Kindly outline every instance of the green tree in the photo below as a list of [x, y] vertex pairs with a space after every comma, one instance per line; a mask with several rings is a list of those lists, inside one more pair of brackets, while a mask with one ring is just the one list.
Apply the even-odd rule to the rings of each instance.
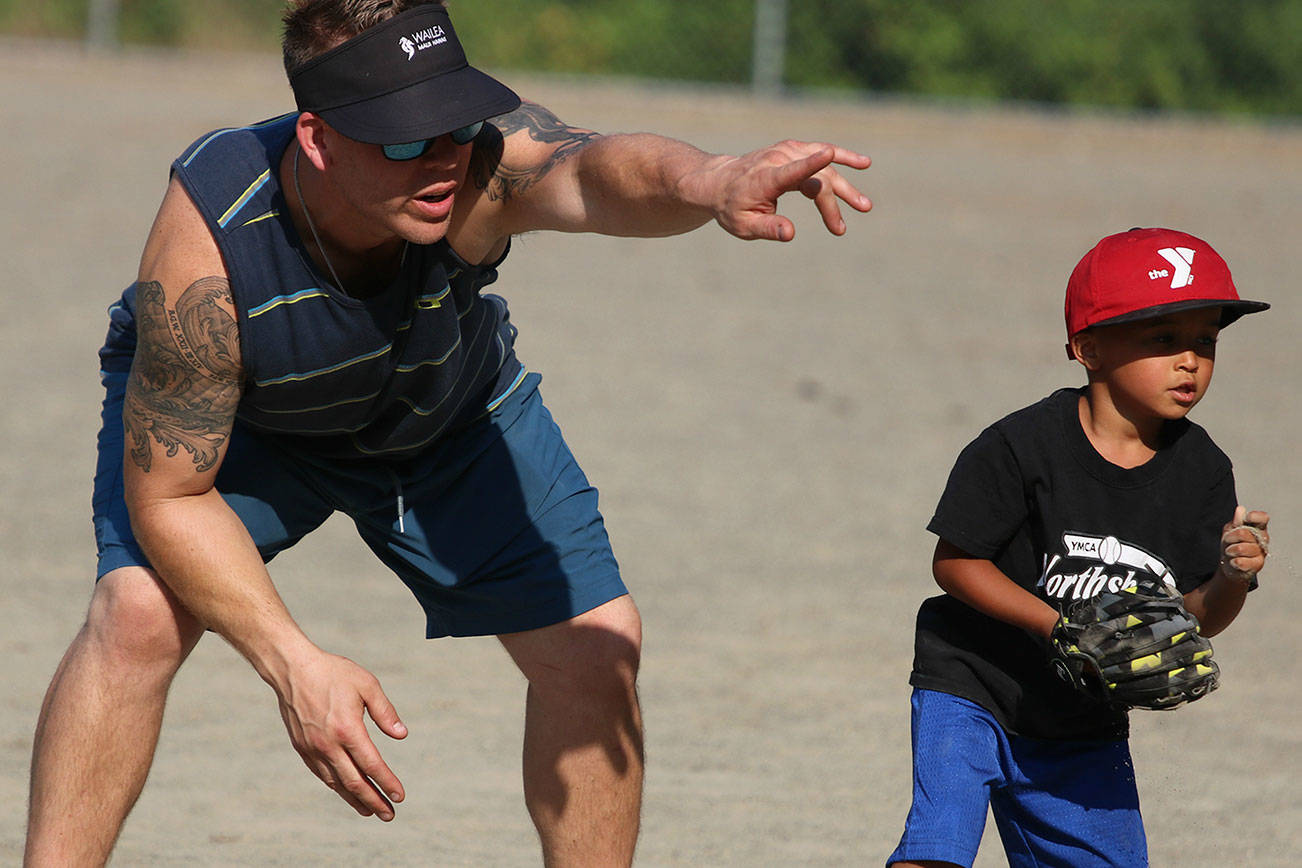
[[[988, 100], [1028, 100], [1046, 103], [1302, 115], [1302, 0], [937, 0], [788, 0], [786, 83], [793, 88], [828, 88]], [[750, 81], [754, 0], [454, 0], [449, 5], [469, 52], [479, 64], [493, 68], [742, 84]], [[124, 41], [206, 48], [276, 49], [282, 4], [260, 0], [122, 0], [119, 34]], [[29, 35], [79, 36], [84, 29], [88, 0], [0, 0], [0, 31]]]

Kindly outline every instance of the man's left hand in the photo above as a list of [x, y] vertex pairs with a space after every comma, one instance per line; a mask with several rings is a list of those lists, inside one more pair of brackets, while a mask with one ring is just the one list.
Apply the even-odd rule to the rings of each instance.
[[706, 199], [713, 203], [714, 218], [729, 233], [746, 240], [763, 239], [789, 242], [795, 236], [795, 226], [789, 219], [777, 213], [777, 201], [782, 194], [797, 190], [814, 202], [829, 232], [839, 237], [847, 228], [841, 213], [839, 201], [863, 213], [871, 210], [872, 202], [833, 167], [839, 165], [862, 170], [872, 164], [869, 157], [833, 145], [788, 140], [741, 156], [712, 163], [701, 170], [694, 182], [713, 185], [714, 194]]

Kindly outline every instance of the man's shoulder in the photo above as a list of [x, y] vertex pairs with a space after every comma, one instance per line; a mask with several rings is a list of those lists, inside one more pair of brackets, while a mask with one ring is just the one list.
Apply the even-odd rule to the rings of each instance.
[[177, 169], [184, 170], [200, 165], [210, 165], [221, 166], [237, 155], [246, 154], [254, 158], [264, 159], [269, 163], [274, 162], [293, 136], [297, 113], [288, 113], [247, 125], [219, 128], [205, 133], [193, 141], [177, 158], [174, 164]]
[[246, 126], [217, 129], [201, 136], [172, 163], [172, 175], [202, 215], [213, 233], [232, 232], [275, 214], [275, 199], [280, 186], [276, 168], [294, 134], [297, 114], [287, 114]]

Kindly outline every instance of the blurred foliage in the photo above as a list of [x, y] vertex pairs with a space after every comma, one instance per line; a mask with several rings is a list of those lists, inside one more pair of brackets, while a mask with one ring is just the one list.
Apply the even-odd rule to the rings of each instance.
[[[943, 97], [1290, 115], [1302, 115], [1302, 0], [912, 0], [787, 0], [786, 84], [790, 87], [923, 94]], [[756, 0], [453, 0], [449, 5], [470, 55], [487, 67], [743, 84], [749, 81]], [[125, 42], [225, 48], [276, 49], [281, 3], [274, 0], [121, 0], [120, 38]], [[0, 0], [0, 32], [78, 37], [84, 28], [88, 0]]]
[[1135, 107], [1302, 115], [1302, 3], [1297, 0], [1061, 0], [1052, 4], [1031, 0], [917, 0], [907, 4], [883, 0], [792, 0], [786, 81], [795, 86], [833, 86], [950, 96]]
[[[120, 0], [118, 38], [124, 43], [224, 49], [278, 50], [280, 36], [279, 19], [283, 4], [277, 0]], [[0, 0], [0, 32], [17, 35], [79, 38], [85, 33], [90, 3], [86, 0]]]
[[678, 0], [569, 0], [565, 2], [541, 2], [537, 0], [451, 0], [448, 4], [460, 37], [477, 63], [492, 67], [714, 82], [749, 82], [755, 0], [713, 0], [707, 3]]

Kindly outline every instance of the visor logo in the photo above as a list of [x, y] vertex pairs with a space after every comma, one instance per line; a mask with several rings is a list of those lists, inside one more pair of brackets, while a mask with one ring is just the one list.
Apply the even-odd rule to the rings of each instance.
[[399, 46], [405, 53], [408, 61], [412, 60], [417, 52], [448, 42], [444, 29], [439, 25], [421, 30], [407, 36], [401, 37], [398, 41]]
[[[1156, 252], [1170, 263], [1173, 269], [1170, 288], [1175, 289], [1186, 287], [1193, 282], [1192, 263], [1195, 254], [1195, 250], [1186, 247], [1162, 248]], [[1168, 276], [1165, 269], [1150, 271], [1150, 279]]]

